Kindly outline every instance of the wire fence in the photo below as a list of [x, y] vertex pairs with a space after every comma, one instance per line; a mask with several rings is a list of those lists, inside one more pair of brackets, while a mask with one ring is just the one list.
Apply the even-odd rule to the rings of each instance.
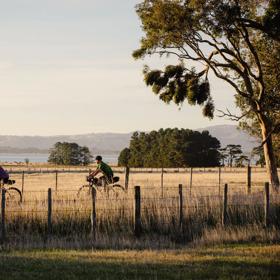
[[100, 192], [93, 188], [77, 196], [77, 189], [58, 190], [56, 191], [50, 188], [46, 191], [26, 191], [22, 201], [17, 200], [17, 193], [10, 195], [9, 190], [2, 189], [1, 200], [1, 242], [5, 242], [7, 234], [18, 229], [30, 228], [39, 230], [44, 226], [48, 235], [55, 234], [55, 231], [66, 231], [78, 230], [86, 228], [94, 240], [97, 232], [105, 228], [109, 231], [117, 230], [127, 225], [127, 229], [134, 232], [135, 237], [139, 237], [146, 231], [158, 231], [176, 229], [177, 233], [184, 234], [187, 228], [192, 228], [195, 222], [204, 226], [210, 224], [225, 226], [232, 224], [258, 223], [268, 227], [272, 224], [278, 226], [280, 218], [280, 194], [271, 192], [269, 184], [265, 183], [262, 191], [250, 194], [230, 193], [230, 185], [226, 184], [222, 187], [220, 194], [191, 194], [185, 186], [180, 184], [171, 188], [172, 192], [167, 192], [162, 197], [160, 192], [149, 192], [153, 188], [136, 186], [128, 192]]
[[[245, 193], [258, 192], [263, 189], [263, 182], [267, 180], [266, 169], [258, 167], [234, 168], [227, 167], [213, 168], [128, 168], [115, 167], [114, 170], [116, 176], [120, 177], [121, 184], [126, 187], [129, 191], [133, 191], [133, 187], [138, 184], [145, 187], [146, 191], [155, 191], [155, 186], [160, 186], [156, 189], [161, 192], [162, 197], [170, 190], [176, 190], [178, 184], [182, 183], [191, 196], [197, 193], [201, 195], [207, 191], [213, 194], [221, 194], [223, 185], [228, 182], [231, 185], [230, 192], [241, 192]], [[91, 170], [87, 167], [79, 168], [74, 167], [64, 168], [51, 168], [49, 167], [41, 168], [12, 167], [9, 171], [12, 179], [16, 180], [16, 187], [25, 195], [26, 191], [46, 191], [51, 187], [57, 191], [62, 190], [66, 192], [73, 190], [84, 184], [85, 178]]]

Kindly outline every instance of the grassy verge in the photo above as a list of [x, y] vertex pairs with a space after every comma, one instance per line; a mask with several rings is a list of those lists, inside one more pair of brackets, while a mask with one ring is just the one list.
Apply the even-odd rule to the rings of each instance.
[[191, 249], [151, 251], [146, 250], [140, 251], [112, 251], [108, 250], [90, 251], [40, 251], [36, 250], [28, 251], [4, 251], [0, 253], [0, 279], [8, 280], [13, 279], [102, 279], [207, 279], [279, 279], [280, 271], [280, 245], [240, 245], [236, 246], [207, 247]]

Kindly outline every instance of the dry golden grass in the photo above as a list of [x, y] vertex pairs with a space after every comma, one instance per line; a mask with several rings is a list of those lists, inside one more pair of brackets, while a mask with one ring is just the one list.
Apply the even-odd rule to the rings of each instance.
[[[206, 172], [202, 169], [194, 170], [192, 188], [191, 190], [189, 185], [190, 179], [190, 172], [164, 173], [164, 187], [162, 193], [161, 184], [161, 173], [131, 173], [128, 192], [110, 192], [109, 197], [103, 192], [97, 192], [97, 240], [94, 246], [104, 248], [117, 247], [121, 248], [172, 247], [179, 243], [191, 242], [210, 243], [253, 240], [263, 241], [280, 240], [277, 230], [272, 229], [268, 231], [262, 228], [264, 219], [263, 206], [263, 184], [268, 179], [265, 172], [253, 172], [252, 194], [248, 196], [246, 186], [246, 174], [245, 169], [222, 173], [221, 189], [219, 194], [218, 173], [216, 168]], [[85, 248], [91, 244], [90, 229], [91, 195], [86, 189], [77, 198], [77, 192], [80, 186], [85, 184], [86, 173], [59, 173], [57, 191], [55, 191], [56, 177], [55, 173], [25, 174], [23, 203], [19, 204], [13, 197], [7, 197], [6, 217], [8, 234], [10, 238], [10, 242], [16, 246], [25, 246], [28, 242], [30, 246], [46, 247], [47, 195], [48, 188], [52, 188], [53, 215], [53, 239], [48, 241], [48, 247], [63, 248], [68, 246], [78, 248]], [[134, 187], [137, 185], [141, 186], [141, 193], [142, 199], [141, 208], [144, 239], [136, 242], [133, 235], [134, 205]], [[222, 187], [224, 183], [229, 183], [229, 216], [232, 227], [226, 230], [221, 227], [221, 217]], [[183, 213], [184, 217], [182, 229], [179, 227], [178, 184], [183, 184]], [[274, 226], [279, 226], [279, 209], [272, 206], [271, 217]], [[271, 198], [274, 205], [280, 205], [280, 196], [274, 193]], [[21, 189], [21, 174], [15, 174], [11, 177], [17, 181], [17, 186]], [[119, 172], [120, 180], [121, 184], [124, 184], [124, 174]], [[255, 231], [260, 233], [257, 237]]]
[[[205, 190], [211, 192], [218, 192], [218, 171], [217, 167], [212, 169], [206, 169], [206, 173], [203, 169], [194, 169], [192, 180], [193, 191], [196, 191], [205, 193]], [[55, 188], [56, 178], [55, 173], [43, 174], [45, 173], [38, 173], [36, 174], [25, 174], [24, 190], [29, 191], [39, 190], [45, 191], [50, 187]], [[223, 169], [221, 177], [221, 185], [228, 183], [231, 191], [238, 192], [246, 192], [246, 168], [236, 169], [235, 167], [232, 171]], [[159, 187], [161, 184], [161, 176], [160, 172], [156, 173], [134, 173], [133, 170], [130, 176], [130, 188], [136, 185], [143, 187]], [[58, 178], [58, 187], [60, 190], [69, 189], [75, 189], [84, 183], [89, 168], [85, 168], [85, 173], [63, 173], [59, 173]], [[185, 185], [187, 189], [190, 184], [190, 174], [189, 170], [185, 171], [181, 170], [179, 173], [164, 173], [164, 185], [166, 188], [171, 187], [177, 187], [179, 183]], [[263, 190], [264, 182], [268, 181], [268, 177], [264, 169], [257, 169], [253, 168], [252, 173], [252, 192], [256, 191]], [[13, 174], [12, 177], [17, 180], [17, 185], [21, 186], [22, 174]], [[16, 171], [29, 170], [23, 167], [13, 167], [12, 170]], [[122, 184], [124, 181], [124, 173], [116, 173], [116, 175], [120, 176]], [[37, 170], [55, 170], [56, 168], [37, 168]], [[65, 169], [68, 170], [68, 168], [57, 168], [61, 172]], [[72, 167], [71, 170], [78, 169]], [[121, 168], [116, 170], [122, 170]]]

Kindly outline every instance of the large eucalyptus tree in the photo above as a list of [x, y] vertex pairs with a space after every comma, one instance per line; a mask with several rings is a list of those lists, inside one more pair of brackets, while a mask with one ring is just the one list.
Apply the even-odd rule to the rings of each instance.
[[268, 1], [260, 0], [145, 0], [135, 7], [142, 23], [142, 28], [144, 32], [140, 47], [133, 54], [136, 59], [155, 54], [164, 55], [173, 55], [179, 58], [180, 64], [167, 66], [164, 70], [151, 70], [146, 66], [144, 70], [145, 81], [148, 86], [152, 86], [153, 91], [166, 103], [173, 102], [179, 105], [186, 100], [190, 105], [203, 105], [203, 115], [213, 119], [215, 109], [214, 102], [210, 93], [209, 72], [213, 72], [215, 76], [232, 86], [236, 93], [236, 98], [242, 108], [242, 115], [236, 116], [227, 111], [223, 115], [239, 121], [244, 117], [253, 115], [260, 129], [267, 170], [272, 184], [275, 189], [279, 189], [279, 181], [272, 141], [272, 134], [277, 125], [271, 118], [269, 113], [271, 109], [269, 105], [270, 91], [266, 82], [265, 63], [260, 46], [267, 40], [273, 43], [275, 48], [279, 49], [279, 18], [280, 0]]

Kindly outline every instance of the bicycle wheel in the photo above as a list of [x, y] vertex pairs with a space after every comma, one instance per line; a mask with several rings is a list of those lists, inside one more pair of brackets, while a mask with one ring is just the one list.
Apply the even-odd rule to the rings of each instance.
[[116, 195], [117, 197], [122, 194], [126, 193], [126, 190], [125, 189], [122, 185], [118, 184], [114, 184], [112, 188], [112, 190]]
[[88, 190], [88, 192], [89, 194], [92, 186], [90, 185], [84, 185], [80, 187], [77, 193], [77, 196], [78, 198], [83, 190]]
[[10, 187], [6, 189], [7, 196], [7, 200], [10, 201], [16, 202], [18, 203], [22, 203], [22, 193], [18, 188], [14, 187]]

